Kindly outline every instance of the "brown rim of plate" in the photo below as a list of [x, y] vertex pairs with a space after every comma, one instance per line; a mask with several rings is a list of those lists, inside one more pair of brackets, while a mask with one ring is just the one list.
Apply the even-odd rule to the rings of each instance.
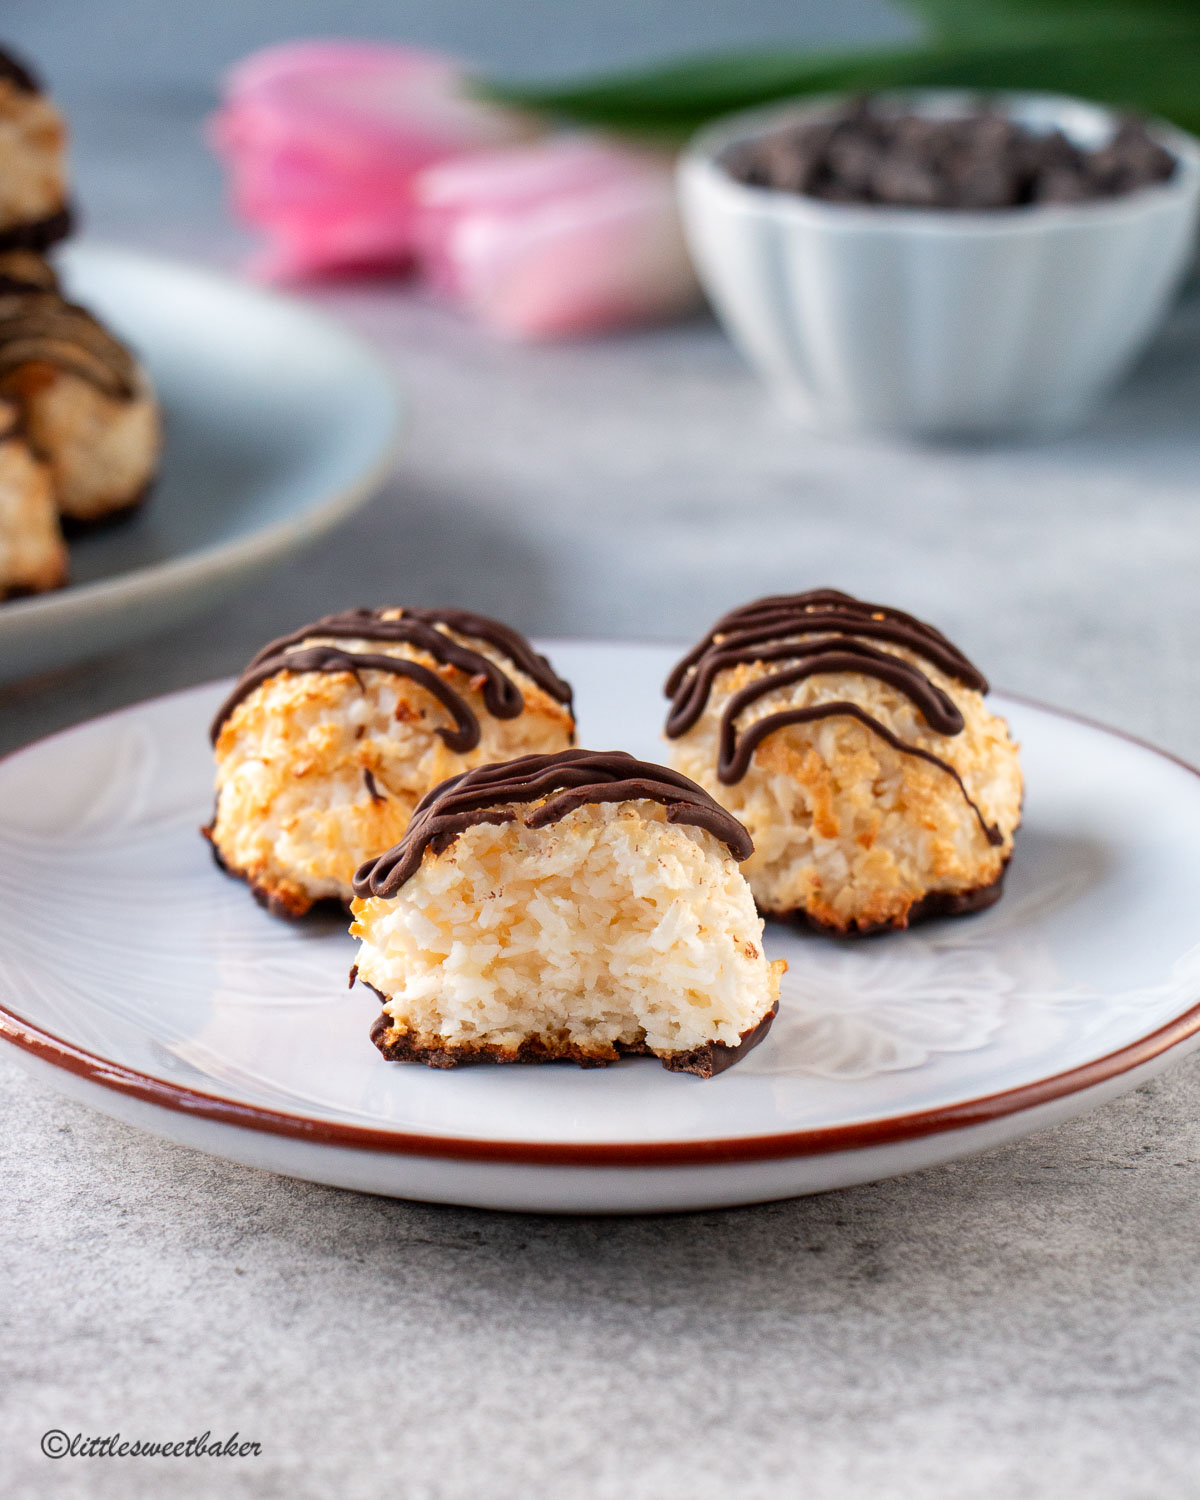
[[[820, 1128], [714, 1140], [579, 1143], [496, 1140], [421, 1134], [317, 1119], [240, 1102], [163, 1080], [105, 1059], [36, 1026], [0, 1003], [0, 1037], [40, 1060], [121, 1095], [189, 1116], [322, 1145], [411, 1156], [520, 1165], [636, 1168], [717, 1165], [814, 1156], [899, 1143], [989, 1124], [1095, 1087], [1150, 1062], [1200, 1032], [1200, 1000], [1166, 1024], [1116, 1050], [1071, 1069], [1006, 1090], [931, 1109]], [[1200, 778], [1200, 769], [1141, 738], [1074, 712], [1058, 709], [1022, 695], [1000, 693], [1011, 701], [1096, 729], [1142, 748]], [[31, 748], [26, 746], [0, 759], [0, 763]]]

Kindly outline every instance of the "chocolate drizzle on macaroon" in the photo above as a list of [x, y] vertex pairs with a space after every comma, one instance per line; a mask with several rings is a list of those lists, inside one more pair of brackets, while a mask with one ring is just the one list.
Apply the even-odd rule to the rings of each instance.
[[14, 277], [0, 274], [0, 382], [29, 365], [44, 364], [74, 374], [116, 400], [129, 400], [136, 394], [137, 366], [130, 352], [84, 309], [65, 301], [52, 290], [40, 289]]
[[351, 640], [382, 644], [407, 644], [464, 673], [481, 693], [488, 713], [500, 720], [517, 718], [524, 708], [524, 698], [518, 684], [489, 657], [445, 632], [485, 642], [556, 701], [571, 709], [572, 690], [521, 634], [495, 620], [460, 609], [406, 608], [402, 611], [357, 609], [334, 614], [268, 644], [251, 660], [215, 717], [210, 732], [213, 743], [238, 704], [265, 681], [281, 672], [358, 673], [371, 669], [409, 678], [430, 692], [450, 712], [454, 726], [435, 729], [450, 750], [461, 754], [474, 748], [482, 738], [479, 722], [470, 703], [435, 671], [404, 656], [344, 649], [328, 642]]
[[645, 800], [664, 805], [668, 822], [699, 826], [723, 842], [740, 862], [753, 852], [753, 843], [743, 825], [689, 778], [667, 768], [639, 760], [624, 752], [601, 752], [573, 749], [552, 754], [527, 756], [509, 762], [478, 767], [443, 782], [419, 802], [404, 838], [393, 849], [361, 866], [353, 880], [355, 896], [393, 898], [419, 868], [426, 848], [439, 855], [465, 830], [477, 824], [501, 824], [516, 821], [515, 804], [541, 803], [523, 821], [530, 829], [549, 826], [583, 805]]
[[915, 664], [869, 643], [880, 640], [906, 649], [968, 688], [985, 694], [989, 684], [976, 667], [937, 629], [898, 610], [858, 600], [834, 589], [763, 598], [729, 613], [675, 666], [664, 687], [672, 701], [666, 725], [666, 736], [677, 739], [694, 726], [705, 710], [717, 675], [738, 665], [779, 662], [780, 667], [731, 695], [721, 715], [717, 775], [722, 784], [735, 784], [747, 774], [755, 749], [769, 735], [785, 726], [839, 716], [853, 717], [899, 752], [920, 758], [948, 773], [958, 784], [990, 844], [1003, 843], [1002, 832], [987, 821], [952, 764], [934, 753], [906, 742], [858, 704], [840, 699], [767, 714], [739, 731], [738, 718], [758, 700], [775, 691], [825, 673], [852, 672], [884, 681], [908, 698], [934, 733], [949, 737], [961, 733], [965, 724], [956, 703]]

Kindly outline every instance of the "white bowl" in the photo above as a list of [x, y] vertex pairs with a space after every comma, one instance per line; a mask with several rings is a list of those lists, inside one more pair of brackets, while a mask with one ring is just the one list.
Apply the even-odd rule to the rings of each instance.
[[[1153, 134], [1180, 162], [1171, 180], [1125, 196], [1080, 203], [973, 212], [840, 204], [736, 182], [721, 164], [727, 150], [830, 107], [830, 98], [776, 106], [722, 120], [699, 134], [680, 160], [679, 183], [688, 246], [717, 314], [747, 359], [816, 425], [928, 435], [981, 435], [1057, 429], [1078, 420], [1144, 347], [1185, 271], [1194, 247], [1200, 184], [1200, 141], [1168, 126], [1154, 125]], [[1059, 96], [1008, 93], [997, 106], [1032, 129], [1058, 128], [1079, 145], [1101, 145], [1115, 129], [1116, 117], [1103, 108]], [[938, 89], [888, 97], [930, 115], [963, 113], [978, 96]]]

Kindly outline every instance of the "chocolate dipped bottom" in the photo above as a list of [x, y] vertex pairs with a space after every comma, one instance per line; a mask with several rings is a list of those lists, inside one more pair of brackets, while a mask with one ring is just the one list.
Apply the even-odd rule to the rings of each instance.
[[24, 251], [38, 253], [48, 250], [71, 234], [75, 227], [75, 213], [68, 204], [59, 209], [35, 219], [0, 227], [0, 252]]
[[[621, 1057], [657, 1056], [645, 1043], [614, 1043], [614, 1056], [603, 1056], [578, 1046], [548, 1045], [539, 1038], [530, 1038], [511, 1048], [482, 1044], [469, 1047], [418, 1043], [395, 1026], [385, 1011], [371, 1024], [370, 1039], [388, 1061], [420, 1064], [440, 1070], [481, 1063], [524, 1064], [563, 1062], [586, 1068], [606, 1067]], [[764, 1018], [745, 1031], [735, 1045], [718, 1042], [702, 1043], [683, 1052], [659, 1056], [665, 1070], [709, 1079], [728, 1070], [765, 1039], [779, 1010], [777, 1000]], [[366, 981], [360, 981], [383, 1002], [387, 998]]]
[[[1001, 760], [1012, 751], [1001, 722], [976, 711], [989, 684], [978, 668], [936, 628], [900, 610], [862, 601], [833, 589], [762, 598], [727, 614], [675, 666], [664, 687], [671, 702], [664, 730], [668, 738], [689, 748], [673, 758], [694, 776], [697, 737], [712, 732], [715, 752], [706, 764], [705, 784], [746, 819], [757, 840], [768, 827], [780, 843], [780, 821], [797, 814], [767, 811], [764, 792], [757, 820], [747, 810], [768, 770], [757, 762], [765, 754], [777, 779], [787, 755], [795, 757], [788, 773], [803, 779], [812, 840], [830, 846], [842, 825], [847, 796], [839, 797], [838, 778], [847, 768], [824, 765], [815, 736], [790, 749], [774, 743], [780, 731], [830, 720], [854, 720], [897, 756], [936, 768], [973, 819], [986, 844], [1002, 854], [979, 860], [981, 879], [943, 885], [946, 869], [956, 861], [968, 865], [945, 803], [930, 812], [929, 796], [913, 821], [914, 843], [934, 828], [935, 860], [930, 889], [914, 889], [912, 862], [901, 876], [907, 895], [888, 892], [845, 919], [835, 919], [830, 900], [847, 907], [846, 897], [830, 890], [830, 874], [805, 877], [814, 894], [813, 910], [802, 900], [778, 902], [779, 881], [748, 871], [762, 910], [844, 932], [872, 932], [926, 918], [981, 909], [999, 897], [1020, 803], [1006, 828], [985, 810], [960, 770], [972, 757], [961, 751], [941, 753], [936, 741], [974, 741], [963, 710], [984, 727]], [[859, 805], [843, 864], [851, 871], [870, 856], [880, 868], [879, 815]], [[818, 680], [837, 676], [872, 680], [881, 690], [821, 698]], [[896, 694], [908, 702], [924, 743], [913, 743], [912, 728], [902, 732], [895, 719]], [[797, 705], [795, 690], [812, 680], [816, 689]], [[975, 785], [988, 785], [992, 774], [982, 761]], [[773, 696], [779, 707], [755, 714], [756, 706]], [[793, 870], [789, 884], [800, 889], [806, 880]], [[876, 775], [879, 751], [871, 763], [861, 774]], [[709, 707], [720, 684], [720, 707]]]
[[[776, 1012], [781, 964], [769, 965], [761, 953], [761, 924], [742, 878], [711, 847], [668, 832], [670, 825], [691, 825], [711, 835], [739, 862], [753, 851], [743, 826], [689, 778], [625, 753], [572, 750], [475, 768], [436, 787], [418, 807], [404, 839], [385, 854], [364, 864], [355, 875], [355, 932], [365, 943], [352, 975], [378, 995], [386, 1007], [372, 1028], [371, 1038], [387, 1059], [445, 1068], [478, 1061], [526, 1063], [561, 1061], [598, 1067], [628, 1055], [656, 1055], [668, 1070], [709, 1078], [729, 1067], [765, 1037]], [[745, 990], [713, 1000], [716, 1016], [726, 1015], [725, 1035], [717, 1037], [718, 1024], [683, 998], [697, 986], [676, 981], [677, 954], [640, 938], [631, 947], [626, 924], [642, 923], [649, 938], [670, 910], [694, 900], [695, 931], [732, 965], [743, 965]], [[423, 886], [410, 909], [420, 913], [417, 934], [433, 927], [455, 946], [459, 928], [490, 953], [459, 1006], [454, 987], [458, 973], [409, 932], [398, 951], [388, 949], [397, 931], [388, 903], [406, 904], [406, 888], [419, 876]], [[603, 818], [563, 833], [562, 842], [485, 840], [487, 855], [465, 850], [441, 876], [436, 862], [473, 828], [519, 824], [526, 830], [551, 830], [571, 813], [588, 806], [611, 806]], [[596, 853], [600, 846], [631, 862], [633, 871], [671, 868], [682, 859], [691, 861], [678, 889], [649, 894]], [[654, 1020], [664, 985], [684, 1019], [665, 1044]], [[480, 1003], [487, 1009], [489, 986], [502, 995], [503, 1018], [489, 1030], [478, 1024]], [[596, 993], [574, 955], [592, 952], [605, 993]], [[544, 950], [527, 933], [539, 909], [557, 913], [542, 929]], [[588, 1027], [590, 1016], [625, 1017], [616, 1030], [598, 1035]], [[650, 802], [665, 810], [654, 820], [618, 805]], [[446, 989], [440, 1009], [431, 1015], [427, 977]], [[511, 920], [522, 933], [515, 959], [502, 936]], [[511, 996], [527, 996], [524, 1027], [513, 1022]], [[593, 911], [596, 886], [622, 893]], [[618, 970], [609, 970], [606, 943], [617, 940]], [[399, 977], [394, 994], [376, 980], [385, 971]], [[410, 978], [421, 999], [410, 1007], [406, 991]], [[528, 968], [531, 942], [541, 957]], [[507, 962], [527, 966], [504, 975]]]

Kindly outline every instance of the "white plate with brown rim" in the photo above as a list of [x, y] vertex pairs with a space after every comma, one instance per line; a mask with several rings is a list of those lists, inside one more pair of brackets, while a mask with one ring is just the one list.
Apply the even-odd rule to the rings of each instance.
[[[0, 1030], [31, 1067], [70, 1096], [163, 1137], [251, 1166], [378, 1194], [506, 1209], [563, 1212], [648, 1212], [734, 1205], [853, 1185], [964, 1156], [1077, 1115], [1133, 1087], [1200, 1041], [1200, 773], [1149, 746], [1051, 709], [994, 695], [1022, 745], [1028, 799], [1004, 898], [989, 911], [853, 944], [767, 925], [767, 953], [790, 961], [779, 1016], [767, 1040], [726, 1073], [707, 1081], [666, 1072], [653, 1059], [631, 1058], [609, 1068], [480, 1065], [444, 1072], [384, 1061], [367, 1038], [376, 1002], [345, 983], [356, 947], [338, 920], [292, 926], [269, 916], [216, 868], [197, 830], [210, 810], [211, 770], [205, 726], [227, 683], [162, 697], [95, 720], [17, 752], [0, 765]], [[545, 648], [576, 688], [582, 743], [661, 759], [662, 680], [675, 654], [663, 647], [567, 642]]]

